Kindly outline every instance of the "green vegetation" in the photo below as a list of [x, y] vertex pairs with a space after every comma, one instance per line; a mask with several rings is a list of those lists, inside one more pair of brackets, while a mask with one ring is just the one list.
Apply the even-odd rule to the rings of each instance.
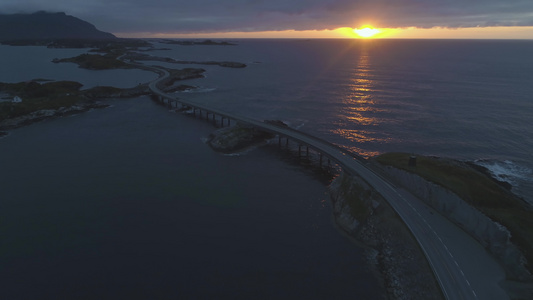
[[80, 101], [79, 91], [82, 86], [79, 82], [67, 81], [50, 82], [42, 84], [34, 81], [24, 82], [11, 84], [7, 83], [0, 83], [0, 90], [8, 93], [12, 95], [17, 95], [23, 99], [22, 103], [0, 102], [0, 121], [5, 119], [18, 117], [24, 115], [40, 110], [47, 109], [57, 109], [61, 107], [69, 107], [76, 104]]
[[86, 90], [80, 91], [82, 84], [71, 81], [62, 81], [41, 83], [34, 81], [29, 82], [13, 83], [0, 83], [0, 90], [5, 94], [9, 95], [8, 99], [12, 99], [15, 95], [21, 98], [23, 102], [17, 103], [10, 101], [0, 102], [0, 121], [23, 116], [42, 110], [56, 110], [62, 108], [66, 109], [76, 105], [84, 107], [101, 107], [93, 101], [98, 98], [119, 97], [131, 97], [145, 94], [143, 87], [137, 87], [130, 89], [123, 89], [107, 86], [99, 86]]
[[355, 182], [351, 177], [344, 174], [341, 181], [340, 189], [344, 195], [346, 202], [350, 208], [350, 213], [354, 218], [360, 222], [362, 222], [371, 214], [369, 201], [371, 201], [371, 191], [367, 189]]
[[505, 226], [510, 231], [512, 236], [511, 241], [518, 246], [528, 261], [528, 269], [533, 270], [533, 209], [523, 201], [501, 186], [498, 182], [465, 163], [452, 160], [431, 157], [417, 156], [416, 166], [408, 166], [410, 154], [404, 153], [388, 153], [379, 156], [375, 159], [381, 164], [388, 165], [413, 173], [452, 191], [471, 205], [495, 221]]

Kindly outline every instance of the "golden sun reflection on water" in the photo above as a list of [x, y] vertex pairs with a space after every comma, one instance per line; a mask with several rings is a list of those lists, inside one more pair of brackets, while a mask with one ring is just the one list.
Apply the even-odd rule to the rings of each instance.
[[378, 125], [383, 121], [376, 117], [376, 113], [383, 111], [376, 104], [373, 98], [373, 92], [375, 92], [375, 83], [372, 76], [372, 68], [368, 51], [363, 48], [359, 54], [358, 59], [353, 71], [350, 75], [349, 83], [346, 90], [345, 96], [342, 100], [343, 104], [341, 109], [338, 114], [337, 128], [331, 132], [347, 140], [358, 144], [361, 146], [345, 146], [345, 148], [362, 156], [367, 157], [378, 155], [379, 152], [366, 150], [362, 147], [364, 143], [380, 143], [388, 141], [381, 137], [371, 128]]
[[351, 141], [362, 142], [380, 141], [380, 139], [375, 138], [367, 136], [370, 133], [362, 130], [360, 130], [338, 129], [333, 131], [334, 133], [339, 135], [346, 139]]
[[371, 151], [354, 146], [349, 146], [351, 147], [345, 146], [343, 146], [341, 147], [353, 153], [356, 153], [360, 156], [367, 159], [373, 157], [380, 155], [382, 153], [378, 151]]

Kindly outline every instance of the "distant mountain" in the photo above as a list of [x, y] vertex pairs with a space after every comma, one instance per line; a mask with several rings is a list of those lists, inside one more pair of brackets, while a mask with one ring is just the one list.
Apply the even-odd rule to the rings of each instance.
[[93, 25], [87, 22], [72, 16], [67, 15], [63, 12], [57, 13], [41, 12], [43, 11], [31, 14], [20, 14], [0, 15], [0, 40], [38, 40], [61, 39], [113, 39], [117, 38], [113, 34], [100, 31]]

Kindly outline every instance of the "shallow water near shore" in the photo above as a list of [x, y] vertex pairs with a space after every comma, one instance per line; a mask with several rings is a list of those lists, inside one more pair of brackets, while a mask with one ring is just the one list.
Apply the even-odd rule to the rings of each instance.
[[75, 298], [79, 296], [109, 299], [129, 297], [193, 298], [197, 299], [216, 298], [248, 299], [260, 296], [264, 298], [348, 299], [377, 299], [382, 292], [367, 267], [363, 252], [337, 231], [331, 218], [330, 204], [323, 184], [298, 166], [287, 164], [260, 148], [242, 156], [226, 156], [213, 152], [201, 139], [215, 129], [206, 123], [184, 115], [172, 113], [144, 97], [135, 99], [111, 101], [112, 107], [38, 123], [12, 131], [10, 135], [0, 140], [2, 197], [0, 204], [2, 247], [0, 266], [4, 275], [0, 285], [4, 295], [10, 298]]

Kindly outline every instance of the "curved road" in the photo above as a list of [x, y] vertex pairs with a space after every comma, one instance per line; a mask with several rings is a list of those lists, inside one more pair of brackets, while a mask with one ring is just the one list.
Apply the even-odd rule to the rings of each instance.
[[[292, 129], [280, 127], [244, 117], [230, 114], [180, 99], [181, 103], [248, 124], [279, 135], [288, 137], [301, 143], [306, 144], [335, 161], [347, 172], [351, 174], [356, 174], [363, 178], [389, 202], [411, 231], [419, 243], [427, 258], [440, 285], [446, 299], [498, 299], [510, 299], [498, 284], [505, 276], [504, 272], [499, 265], [480, 244], [462, 230], [405, 190], [394, 186], [385, 179], [365, 166], [362, 162], [343, 150], [327, 142]], [[157, 83], [167, 78], [169, 74], [166, 70], [156, 67], [145, 66], [163, 75], [148, 85], [153, 93], [165, 98], [176, 99], [157, 88]]]

